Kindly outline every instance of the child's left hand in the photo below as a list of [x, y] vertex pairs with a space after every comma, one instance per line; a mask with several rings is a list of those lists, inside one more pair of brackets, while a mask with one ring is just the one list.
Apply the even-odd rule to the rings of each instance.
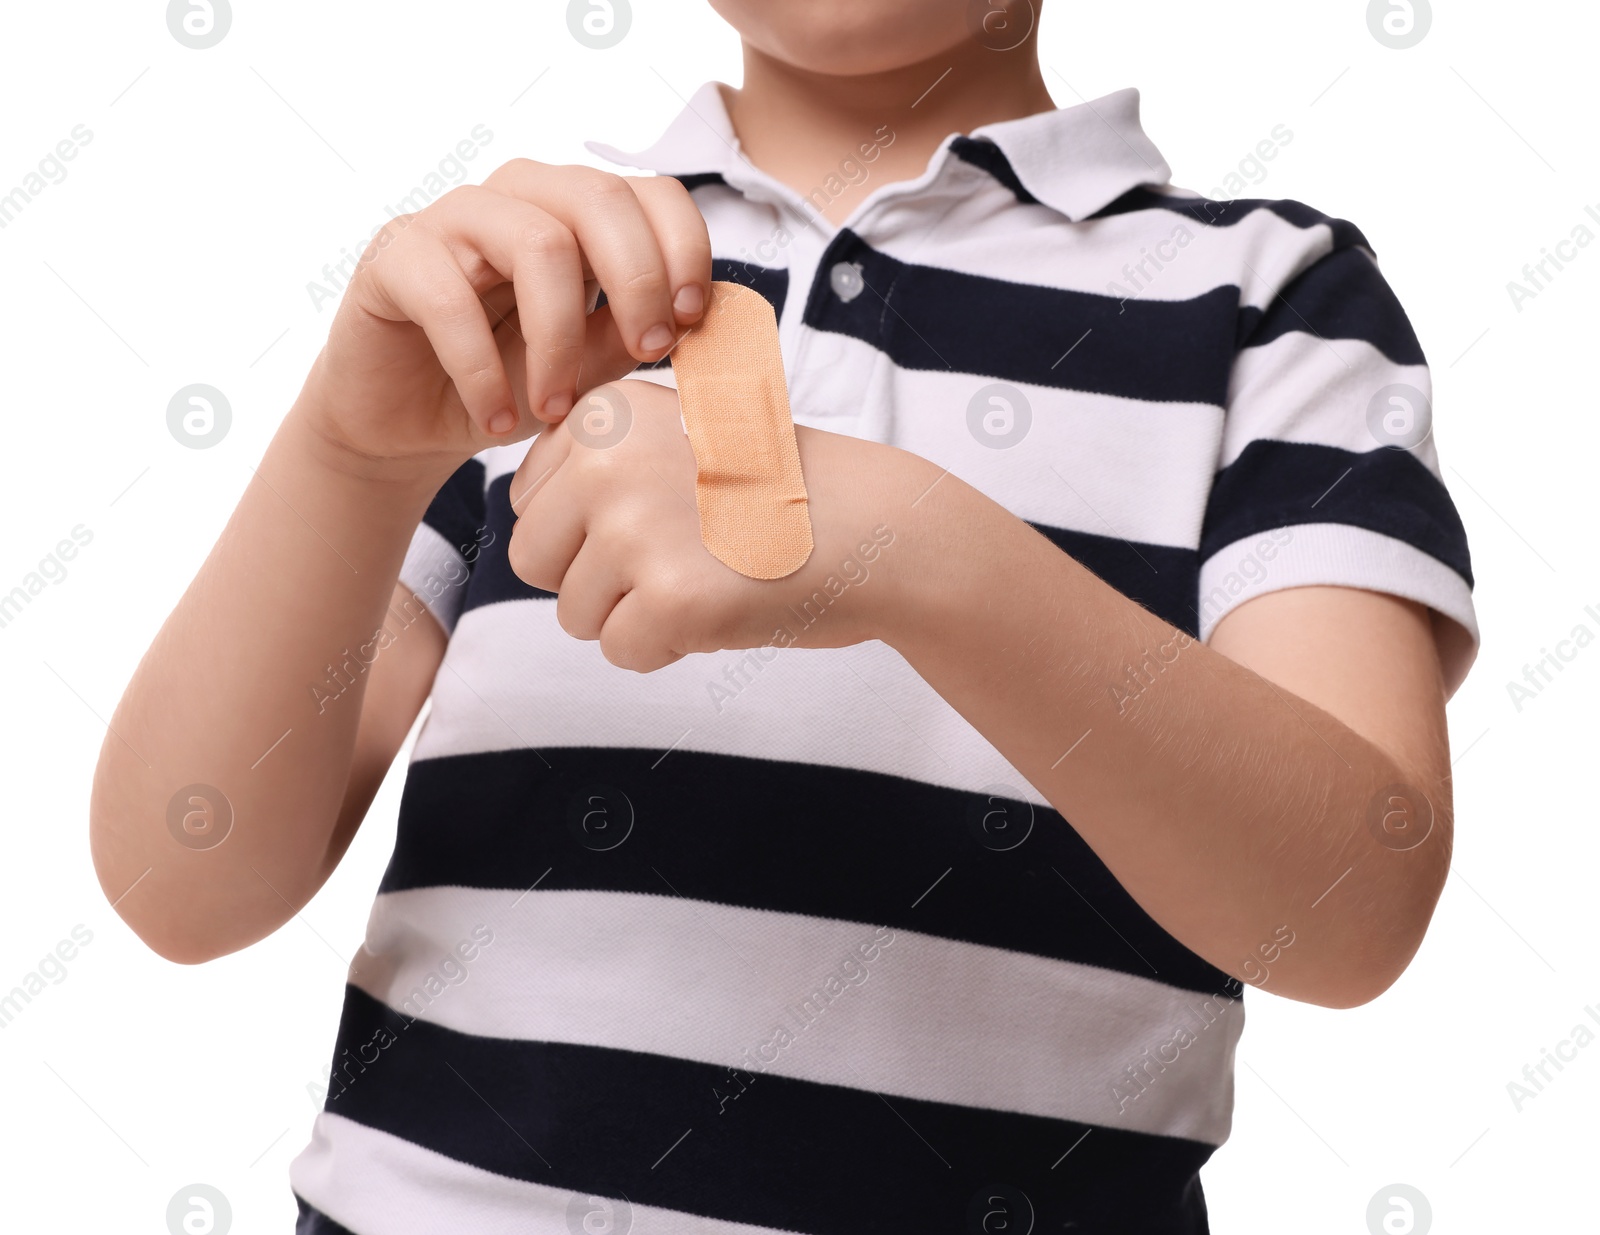
[[[599, 641], [607, 661], [644, 673], [666, 666], [689, 653], [771, 646], [839, 647], [885, 636], [890, 620], [904, 610], [906, 527], [912, 501], [939, 477], [940, 469], [916, 455], [878, 443], [796, 425], [815, 548], [801, 569], [780, 580], [753, 580], [714, 559], [702, 544], [695, 498], [696, 462], [681, 421], [677, 391], [655, 383], [625, 379], [582, 398], [566, 420], [539, 433], [511, 482], [512, 508], [518, 517], [507, 552], [514, 572], [528, 584], [557, 594], [558, 622], [573, 637]], [[612, 391], [615, 415], [585, 418]]]

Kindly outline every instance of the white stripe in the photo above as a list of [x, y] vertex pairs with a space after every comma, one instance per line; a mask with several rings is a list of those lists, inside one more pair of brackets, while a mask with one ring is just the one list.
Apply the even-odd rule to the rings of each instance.
[[1135, 88], [1123, 88], [1093, 100], [1043, 113], [982, 125], [972, 130], [972, 137], [988, 137], [999, 145], [1020, 181], [1037, 197], [1058, 207], [1070, 217], [1083, 218], [1138, 183], [1165, 182], [1170, 178], [1170, 167], [1140, 125], [1140, 94]]
[[[1201, 1011], [1208, 997], [1146, 977], [899, 929], [877, 943], [872, 925], [679, 898], [629, 893], [498, 890], [434, 887], [379, 895], [349, 980], [389, 1006], [465, 1033], [504, 1039], [568, 1042], [635, 1051], [944, 1103], [1054, 1118], [1221, 1144], [1231, 1120], [1233, 1052], [1243, 1021], [1244, 1004], [1216, 995], [1209, 1018]], [[1126, 1070], [1174, 1039], [1183, 1027], [1194, 1036], [1135, 1097], [1126, 1087]], [[487, 946], [471, 948], [474, 927], [494, 932]]]
[[[662, 751], [696, 751], [879, 772], [974, 793], [997, 783], [1011, 786], [1017, 798], [1047, 806], [1047, 800], [892, 649], [877, 640], [842, 649], [768, 648], [764, 663], [752, 651], [694, 654], [646, 675], [624, 670], [606, 661], [597, 642], [576, 640], [558, 625], [554, 601], [530, 598], [472, 608], [462, 616], [433, 687], [433, 707], [415, 745], [414, 759], [529, 747], [631, 747]], [[833, 604], [849, 603], [849, 590]], [[857, 587], [872, 587], [871, 574]]]
[[[772, 1229], [649, 1206], [613, 1207], [608, 1228], [604, 1209], [596, 1213], [588, 1194], [507, 1177], [457, 1161], [401, 1138], [335, 1114], [323, 1111], [316, 1116], [311, 1141], [289, 1165], [291, 1188], [318, 1210], [355, 1232], [415, 1235], [568, 1235], [588, 1229], [611, 1230], [628, 1235], [780, 1235]], [[592, 1229], [583, 1227], [580, 1216], [595, 1211]], [[574, 1223], [568, 1219], [576, 1199], [580, 1218]]]
[[1391, 536], [1344, 524], [1307, 524], [1244, 538], [1223, 548], [1202, 564], [1200, 574], [1201, 639], [1208, 640], [1220, 619], [1247, 600], [1279, 589], [1315, 585], [1344, 586], [1394, 594], [1425, 604], [1451, 620], [1469, 637], [1464, 640], [1453, 632], [1440, 632], [1440, 651], [1448, 692], [1461, 682], [1476, 655], [1479, 633], [1469, 586], [1461, 576], [1434, 557]]
[[474, 457], [485, 467], [485, 490], [498, 477], [507, 473], [515, 472], [536, 438], [537, 434], [526, 440], [501, 446], [489, 447]]
[[812, 214], [801, 215], [786, 205], [781, 210], [773, 203], [749, 201], [735, 189], [725, 185], [710, 185], [694, 190], [694, 200], [706, 222], [713, 246], [713, 256], [756, 269], [783, 270], [789, 263], [793, 238], [799, 230], [820, 226], [812, 221]]
[[[942, 466], [1019, 517], [1049, 526], [1123, 540], [1193, 548], [1198, 542], [1223, 424], [1223, 409], [1211, 404], [1148, 402], [1021, 383], [1001, 383], [979, 376], [879, 366], [866, 390], [854, 374], [872, 370], [859, 353], [868, 345], [836, 335], [840, 362], [825, 376], [800, 381], [800, 423], [818, 398], [813, 382], [826, 383], [826, 395], [842, 402], [847, 386], [887, 404], [893, 444]], [[1011, 446], [991, 447], [968, 423], [972, 403], [1003, 417], [1002, 426], [1017, 424], [1012, 396], [989, 389], [997, 384], [1021, 394], [1029, 421], [1025, 437]], [[1065, 353], [1076, 340], [1066, 337], [1059, 346]], [[818, 418], [817, 427], [835, 428]]]
[[[1219, 467], [1232, 463], [1254, 438], [1333, 446], [1359, 453], [1397, 444], [1392, 438], [1375, 436], [1368, 417], [1374, 399], [1387, 385], [1411, 385], [1431, 403], [1433, 386], [1427, 365], [1397, 365], [1367, 341], [1346, 339], [1324, 340], [1310, 333], [1292, 332], [1261, 346], [1246, 348], [1239, 354], [1232, 373]], [[1410, 452], [1437, 477], [1441, 475], [1431, 431]], [[1423, 432], [1427, 427], [1427, 413], [1422, 413]]]
[[[948, 170], [950, 193], [931, 191], [924, 201], [897, 203], [895, 209], [905, 215], [903, 226], [868, 231], [874, 248], [900, 261], [1044, 288], [1153, 301], [1181, 301], [1201, 296], [1220, 286], [1237, 284], [1241, 289], [1240, 307], [1266, 308], [1286, 283], [1333, 250], [1333, 231], [1327, 223], [1303, 229], [1263, 206], [1227, 226], [1206, 224], [1177, 211], [1154, 207], [1073, 224], [1045, 206], [1019, 205], [1010, 191], [982, 174], [976, 185], [960, 179], [967, 165], [954, 157]], [[796, 281], [809, 280], [810, 271], [791, 270]]]
[[[1046, 525], [1122, 540], [1192, 548], [1198, 541], [1223, 426], [1223, 409], [1213, 404], [1149, 402], [1015, 382], [1002, 384], [1026, 400], [1027, 432], [1015, 445], [993, 448], [968, 424], [971, 403], [1015, 412], [1010, 396], [986, 393], [994, 380], [968, 374], [896, 369], [868, 344], [850, 337], [806, 330], [798, 356], [789, 361], [789, 396], [795, 424], [884, 441], [938, 464], [1021, 518]], [[485, 461], [489, 481], [516, 469], [522, 456], [506, 450]], [[635, 370], [629, 378], [673, 386], [673, 372], [669, 370]], [[1063, 340], [1064, 353], [1075, 341]]]
[[447, 633], [453, 631], [463, 603], [468, 574], [464, 557], [443, 536], [428, 524], [419, 522], [414, 532], [398, 575], [398, 581], [419, 597]]

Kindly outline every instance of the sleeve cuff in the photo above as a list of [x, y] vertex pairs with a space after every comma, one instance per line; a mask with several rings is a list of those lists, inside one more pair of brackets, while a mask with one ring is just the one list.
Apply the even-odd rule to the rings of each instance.
[[1245, 601], [1273, 591], [1302, 586], [1345, 586], [1392, 594], [1424, 604], [1448, 621], [1434, 623], [1447, 695], [1454, 694], [1475, 659], [1480, 638], [1470, 587], [1460, 574], [1429, 554], [1392, 537], [1355, 526], [1329, 523], [1292, 525], [1242, 538], [1217, 551], [1201, 566], [1199, 581], [1199, 629], [1201, 641], [1208, 641], [1219, 620]]
[[398, 582], [409, 590], [422, 602], [448, 635], [452, 634], [462, 608], [469, 572], [465, 559], [440, 533], [425, 523], [417, 526], [399, 573]]

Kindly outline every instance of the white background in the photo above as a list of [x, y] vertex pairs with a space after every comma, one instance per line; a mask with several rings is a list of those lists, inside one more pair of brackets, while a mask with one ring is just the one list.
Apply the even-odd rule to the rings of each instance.
[[[94, 139], [0, 236], [0, 340], [6, 384], [0, 593], [15, 585], [79, 523], [94, 539], [0, 636], [6, 796], [0, 990], [9, 989], [79, 923], [94, 940], [0, 1035], [7, 1225], [27, 1230], [161, 1232], [174, 1190], [202, 1180], [229, 1196], [240, 1235], [292, 1230], [287, 1164], [305, 1141], [316, 1105], [307, 1092], [329, 1055], [346, 969], [391, 845], [404, 755], [335, 877], [297, 919], [255, 947], [199, 968], [161, 961], [124, 927], [97, 886], [87, 848], [88, 791], [104, 725], [138, 659], [215, 539], [324, 338], [334, 307], [314, 308], [305, 285], [364, 240], [397, 200], [479, 123], [494, 132], [470, 179], [514, 156], [588, 162], [583, 137], [644, 146], [704, 79], [740, 82], [738, 38], [700, 2], [640, 2], [624, 43], [601, 53], [574, 43], [558, 2], [238, 4], [229, 36], [202, 52], [169, 36], [161, 2], [6, 6], [0, 102], [0, 195], [81, 123]], [[1505, 285], [1600, 206], [1591, 75], [1598, 19], [1593, 5], [1442, 4], [1423, 43], [1397, 52], [1372, 38], [1359, 0], [1057, 4], [1042, 23], [1041, 59], [1058, 105], [1139, 86], [1147, 129], [1185, 186], [1208, 191], [1279, 123], [1296, 135], [1250, 195], [1295, 198], [1361, 226], [1413, 320], [1435, 373], [1437, 446], [1470, 537], [1484, 649], [1450, 709], [1458, 813], [1457, 860], [1425, 946], [1399, 984], [1370, 1006], [1336, 1012], [1253, 994], [1239, 1060], [1235, 1133], [1203, 1175], [1216, 1232], [1365, 1233], [1368, 1198], [1395, 1181], [1425, 1192], [1439, 1233], [1588, 1229], [1600, 1045], [1587, 1049], [1518, 1113], [1506, 1086], [1600, 1004], [1595, 948], [1594, 707], [1600, 649], [1586, 650], [1519, 712], [1506, 684], [1581, 622], [1600, 635], [1600, 577], [1593, 554], [1595, 403], [1591, 378], [1600, 246], [1588, 250], [1518, 312]], [[233, 404], [232, 432], [212, 450], [186, 450], [166, 430], [168, 398], [194, 381], [217, 385]]]

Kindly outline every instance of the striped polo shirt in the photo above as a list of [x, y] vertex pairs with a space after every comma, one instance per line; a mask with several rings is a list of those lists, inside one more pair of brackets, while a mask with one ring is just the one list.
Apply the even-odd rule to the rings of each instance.
[[[510, 482], [527, 442], [483, 450], [445, 483], [417, 530], [400, 576], [416, 600], [391, 612], [391, 629], [434, 615], [451, 636], [406, 776], [396, 842], [347, 984], [325, 1105], [290, 1172], [304, 1233], [497, 1232], [520, 1235], [863, 1235], [890, 1232], [1202, 1232], [1208, 1227], [1198, 1171], [1229, 1134], [1243, 986], [1158, 927], [1047, 800], [884, 643], [692, 655], [647, 676], [620, 669], [558, 627], [554, 596], [525, 585], [509, 568]], [[840, 227], [818, 213], [846, 182], [870, 176], [893, 129], [871, 131], [809, 199], [744, 160], [716, 83], [706, 83], [648, 150], [589, 147], [611, 161], [681, 178], [709, 222], [716, 278], [749, 284], [774, 305], [795, 421], [920, 453], [981, 490], [1135, 602], [1198, 639], [1243, 600], [1282, 587], [1330, 583], [1409, 597], [1438, 611], [1448, 681], [1459, 682], [1477, 647], [1468, 546], [1436, 457], [1424, 352], [1360, 230], [1294, 201], [1211, 201], [1170, 185], [1168, 164], [1141, 130], [1136, 90], [947, 137], [916, 179], [877, 184]], [[860, 587], [914, 527], [888, 523], [849, 583]], [[672, 384], [670, 357], [633, 375]], [[1135, 697], [1151, 667], [1106, 687]]]

